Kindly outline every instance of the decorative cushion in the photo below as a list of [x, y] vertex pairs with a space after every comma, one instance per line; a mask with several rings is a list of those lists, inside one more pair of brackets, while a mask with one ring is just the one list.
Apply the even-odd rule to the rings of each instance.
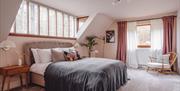
[[80, 59], [80, 54], [79, 56], [78, 51], [74, 50], [70, 51], [64, 51], [64, 55], [66, 60], [69, 61], [74, 61]]
[[40, 62], [41, 63], [47, 63], [52, 61], [52, 57], [50, 56], [52, 56], [51, 51], [51, 49], [38, 49], [37, 51], [39, 56]]
[[69, 53], [65, 51], [64, 50], [64, 54], [66, 61], [74, 61], [76, 56], [77, 55], [73, 53]]
[[66, 61], [70, 61], [71, 60], [72, 61], [80, 59], [80, 55], [79, 55], [78, 51], [76, 51], [74, 47], [71, 47], [67, 48], [53, 48], [53, 50], [62, 51], [64, 51], [64, 56]]
[[52, 61], [54, 62], [61, 61], [65, 61], [64, 52], [65, 51], [57, 50], [53, 50], [51, 51], [52, 53]]

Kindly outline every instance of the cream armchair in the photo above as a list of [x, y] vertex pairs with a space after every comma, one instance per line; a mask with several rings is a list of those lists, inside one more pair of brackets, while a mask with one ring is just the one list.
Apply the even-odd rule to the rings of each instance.
[[[150, 57], [149, 56], [150, 62], [148, 62], [147, 68], [148, 66], [147, 70], [148, 72], [151, 68], [151, 70], [160, 71], [158, 72], [163, 72], [167, 71], [172, 72], [172, 69], [171, 69], [174, 64], [176, 61], [177, 56], [176, 53], [172, 52], [169, 53], [162, 56], [164, 57], [160, 58]], [[165, 62], [168, 57], [169, 61], [168, 59], [169, 62]], [[157, 60], [160, 60], [160, 62], [157, 62]]]

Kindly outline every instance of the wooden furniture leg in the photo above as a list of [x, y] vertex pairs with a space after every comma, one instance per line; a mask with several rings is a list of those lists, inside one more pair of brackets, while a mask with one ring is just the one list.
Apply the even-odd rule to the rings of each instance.
[[4, 90], [5, 80], [6, 82], [6, 76], [3, 76], [3, 78], [1, 90], [2, 91]]
[[26, 88], [28, 88], [29, 80], [29, 72], [27, 72], [26, 75]]
[[20, 76], [20, 82], [22, 88], [23, 84], [22, 75], [20, 73], [19, 78]]
[[12, 77], [8, 76], [8, 84], [7, 91], [10, 91], [10, 82], [11, 78]]
[[3, 91], [4, 91], [5, 80], [6, 82], [6, 79], [8, 83], [7, 84], [7, 90], [9, 91], [10, 89], [10, 83], [11, 77], [18, 75], [20, 79], [21, 86], [23, 86], [23, 76], [22, 78], [23, 75], [21, 74], [25, 73], [29, 73], [29, 68], [30, 70], [29, 66], [25, 65], [20, 65], [22, 66], [16, 65], [12, 66], [2, 67], [0, 67], [0, 75], [4, 76], [3, 77], [2, 86], [0, 90]]

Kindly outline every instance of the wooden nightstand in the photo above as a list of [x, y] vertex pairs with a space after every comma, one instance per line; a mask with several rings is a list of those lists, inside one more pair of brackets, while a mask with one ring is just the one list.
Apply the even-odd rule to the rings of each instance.
[[21, 66], [15, 66], [1, 67], [0, 69], [0, 73], [3, 77], [3, 79], [1, 91], [5, 90], [4, 89], [4, 85], [7, 78], [8, 82], [8, 89], [7, 87], [8, 91], [9, 91], [10, 85], [10, 78], [16, 75], [19, 75], [20, 80], [21, 84], [22, 87], [23, 85], [22, 74], [25, 73], [26, 73], [26, 86], [28, 86], [29, 78], [29, 68], [30, 70], [29, 66], [23, 65]]

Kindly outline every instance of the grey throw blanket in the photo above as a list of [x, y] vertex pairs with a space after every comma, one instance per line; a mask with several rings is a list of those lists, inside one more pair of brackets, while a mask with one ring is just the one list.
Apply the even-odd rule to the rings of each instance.
[[78, 61], [68, 62], [59, 62], [50, 64], [47, 68], [44, 75], [45, 79], [45, 87], [46, 91], [115, 91], [118, 89], [127, 82], [127, 69], [125, 64], [119, 61], [115, 60], [98, 58], [87, 58]]

